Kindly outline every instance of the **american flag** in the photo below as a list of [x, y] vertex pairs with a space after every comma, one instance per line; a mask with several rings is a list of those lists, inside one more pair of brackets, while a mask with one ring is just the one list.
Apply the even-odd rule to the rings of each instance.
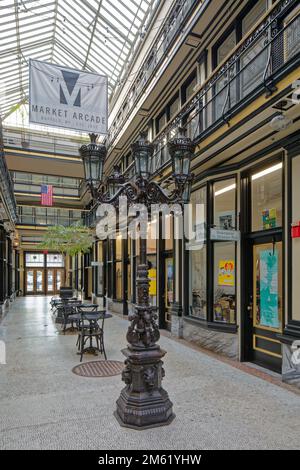
[[41, 205], [44, 206], [53, 206], [53, 186], [51, 185], [41, 185]]

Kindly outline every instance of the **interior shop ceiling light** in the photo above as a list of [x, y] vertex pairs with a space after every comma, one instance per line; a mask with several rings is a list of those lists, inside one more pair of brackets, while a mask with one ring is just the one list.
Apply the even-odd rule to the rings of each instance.
[[218, 196], [227, 192], [236, 188], [236, 184], [235, 183], [233, 184], [228, 186], [215, 192], [215, 196]]
[[264, 170], [252, 175], [251, 180], [252, 178], [252, 181], [260, 178], [271, 173], [276, 171], [280, 169], [282, 169], [283, 165], [281, 161], [280, 163], [279, 163], [268, 168]]

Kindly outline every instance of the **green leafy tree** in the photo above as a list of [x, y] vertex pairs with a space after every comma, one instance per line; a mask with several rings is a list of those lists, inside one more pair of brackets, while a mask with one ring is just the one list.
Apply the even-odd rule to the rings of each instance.
[[67, 227], [60, 225], [49, 227], [43, 236], [42, 242], [40, 244], [41, 249], [60, 252], [60, 253], [72, 256], [81, 253], [87, 253], [92, 246], [94, 238], [93, 231], [89, 228], [79, 224], [75, 224]]

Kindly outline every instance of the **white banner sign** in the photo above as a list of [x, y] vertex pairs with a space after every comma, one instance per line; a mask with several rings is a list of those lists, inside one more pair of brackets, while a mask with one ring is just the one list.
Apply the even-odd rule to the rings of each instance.
[[58, 127], [62, 127], [87, 132], [91, 132], [101, 134], [107, 134], [108, 96], [108, 92], [107, 77], [92, 73], [85, 72], [30, 59], [29, 122]]
[[239, 241], [240, 239], [240, 231], [234, 230], [228, 230], [218, 229], [212, 228], [210, 231], [210, 236], [211, 240], [231, 241]]

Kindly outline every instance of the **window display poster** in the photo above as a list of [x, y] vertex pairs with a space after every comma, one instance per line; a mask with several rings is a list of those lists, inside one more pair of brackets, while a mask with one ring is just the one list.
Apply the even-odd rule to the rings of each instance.
[[229, 286], [234, 287], [235, 283], [235, 264], [234, 260], [220, 260], [219, 262], [219, 266], [218, 285], [221, 286]]
[[276, 209], [267, 209], [263, 211], [262, 210], [262, 215], [263, 229], [266, 230], [272, 228], [276, 228], [276, 220], [277, 218]]
[[279, 315], [278, 302], [279, 298], [278, 287], [278, 260], [279, 262], [278, 250], [273, 251], [267, 250], [262, 250], [260, 253], [260, 325], [275, 328], [279, 328]]
[[220, 229], [225, 230], [234, 230], [235, 228], [235, 212], [233, 211], [230, 211], [226, 212], [218, 213], [219, 227]]
[[151, 296], [155, 296], [156, 294], [156, 269], [154, 268], [152, 268], [148, 270], [148, 277], [150, 282], [149, 283], [149, 295]]
[[168, 307], [172, 302], [173, 304], [173, 291], [174, 287], [173, 284], [174, 276], [174, 272], [173, 259], [169, 259], [171, 260], [167, 260], [167, 267], [166, 265], [167, 273], [167, 299]]

